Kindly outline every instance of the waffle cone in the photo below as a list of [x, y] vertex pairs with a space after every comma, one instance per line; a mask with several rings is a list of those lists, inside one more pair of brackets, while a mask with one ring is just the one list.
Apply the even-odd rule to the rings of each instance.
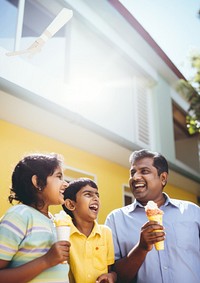
[[147, 216], [148, 220], [152, 221], [156, 221], [160, 224], [162, 225], [162, 221], [163, 215], [162, 214], [159, 214], [155, 215]]
[[[151, 221], [156, 221], [160, 224], [162, 225], [162, 219], [163, 215], [162, 214], [159, 214], [155, 215], [147, 216], [148, 220]], [[164, 250], [164, 241], [161, 241], [154, 244], [154, 245], [157, 251], [158, 250]], [[155, 232], [158, 232], [162, 230], [160, 230], [155, 230]]]

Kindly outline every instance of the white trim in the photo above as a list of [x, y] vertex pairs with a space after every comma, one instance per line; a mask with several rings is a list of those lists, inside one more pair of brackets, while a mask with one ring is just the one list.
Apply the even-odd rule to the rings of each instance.
[[64, 166], [64, 170], [68, 170], [67, 169], [75, 172], [83, 174], [83, 177], [85, 175], [92, 176], [94, 179], [95, 183], [97, 183], [97, 178], [96, 174], [91, 173], [83, 170], [81, 169], [76, 168], [69, 166]]
[[189, 107], [189, 103], [179, 94], [174, 90], [175, 89], [170, 88], [170, 93], [172, 100], [174, 100], [175, 103], [185, 111], [187, 112]]
[[23, 23], [24, 17], [25, 1], [26, 0], [19, 0], [18, 9], [18, 15], [17, 20], [16, 31], [15, 42], [14, 51], [18, 51], [20, 48], [20, 43], [22, 35]]

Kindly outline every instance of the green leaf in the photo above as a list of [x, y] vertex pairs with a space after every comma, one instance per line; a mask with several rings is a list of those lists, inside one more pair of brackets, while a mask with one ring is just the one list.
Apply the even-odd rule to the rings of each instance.
[[190, 105], [189, 106], [186, 121], [189, 134], [194, 135], [192, 134], [200, 133], [200, 54], [197, 55], [192, 57], [191, 60], [191, 66], [197, 70], [196, 74], [194, 74], [193, 78], [189, 81], [188, 81], [181, 79], [177, 82], [177, 88], [176, 86], [177, 91], [183, 95], [186, 99]]

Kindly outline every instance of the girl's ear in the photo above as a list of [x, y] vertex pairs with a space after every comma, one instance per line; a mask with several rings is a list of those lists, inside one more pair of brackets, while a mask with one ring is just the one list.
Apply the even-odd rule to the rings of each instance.
[[37, 177], [38, 176], [34, 175], [32, 177], [32, 182], [34, 186], [38, 191], [42, 191], [42, 189], [39, 185], [38, 187], [37, 180], [38, 182]]
[[71, 211], [74, 211], [75, 209], [74, 201], [70, 199], [66, 199], [64, 204], [67, 209]]
[[33, 185], [37, 188], [38, 187], [37, 182], [37, 176], [35, 175], [33, 175], [31, 180], [32, 180]]

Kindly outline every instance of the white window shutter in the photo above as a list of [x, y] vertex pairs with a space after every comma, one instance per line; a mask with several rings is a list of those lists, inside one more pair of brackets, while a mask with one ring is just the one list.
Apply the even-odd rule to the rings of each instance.
[[152, 134], [150, 130], [151, 120], [151, 111], [150, 106], [151, 100], [150, 102], [151, 97], [149, 93], [149, 89], [147, 86], [146, 80], [136, 79], [135, 78], [134, 96], [135, 122], [135, 136], [137, 144], [141, 146], [142, 147], [150, 148], [151, 146], [151, 136], [153, 133]]

